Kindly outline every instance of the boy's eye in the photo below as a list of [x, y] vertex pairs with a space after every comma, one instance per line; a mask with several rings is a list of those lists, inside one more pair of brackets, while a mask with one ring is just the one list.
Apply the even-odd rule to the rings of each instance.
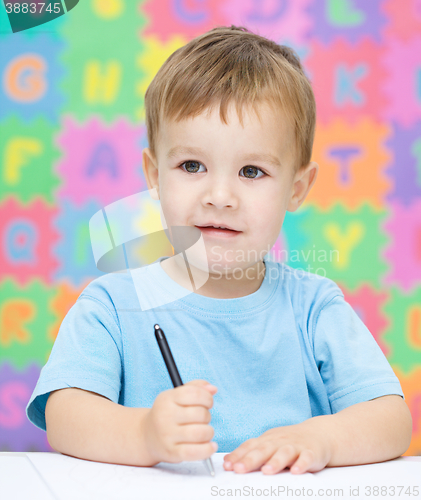
[[[252, 178], [250, 179], [260, 178], [258, 177], [256, 177], [256, 176], [259, 170], [263, 175], [261, 177], [265, 175], [266, 175], [260, 168], [252, 166], [247, 166], [242, 169], [243, 170], [245, 170], [246, 176], [246, 178]], [[255, 173], [256, 171], [256, 175]]]
[[201, 164], [199, 162], [195, 161], [187, 161], [180, 165], [180, 167], [186, 166], [186, 171], [189, 173], [197, 173], [198, 169], [199, 169]]
[[[254, 179], [259, 178], [266, 175], [260, 168], [252, 166], [246, 166], [240, 170], [245, 170], [245, 177], [250, 179]], [[196, 161], [187, 161], [179, 166], [184, 169], [189, 173], [197, 173], [200, 167], [201, 163]], [[263, 175], [257, 178], [258, 171], [260, 171]]]

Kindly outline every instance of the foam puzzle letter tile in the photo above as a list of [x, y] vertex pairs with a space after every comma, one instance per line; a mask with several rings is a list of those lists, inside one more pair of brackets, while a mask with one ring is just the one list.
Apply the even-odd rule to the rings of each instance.
[[390, 39], [385, 46], [385, 53], [380, 55], [383, 65], [387, 71], [387, 77], [383, 82], [379, 82], [380, 91], [385, 93], [387, 100], [384, 108], [382, 112], [382, 119], [393, 120], [407, 129], [421, 119], [421, 36], [420, 34], [407, 41], [401, 41], [397, 39]]
[[384, 108], [387, 104], [386, 97], [382, 84], [387, 77], [386, 70], [382, 67], [381, 59], [386, 50], [383, 44], [377, 43], [365, 35], [353, 45], [340, 35], [329, 46], [314, 38], [310, 43], [310, 52], [306, 60], [306, 67], [311, 72], [313, 89], [316, 97], [318, 121], [327, 124], [333, 119], [343, 118], [354, 123], [363, 116], [368, 116], [373, 119], [381, 120]]
[[55, 288], [49, 288], [38, 280], [33, 280], [24, 287], [20, 287], [13, 280], [3, 280], [0, 292], [0, 362], [7, 360], [17, 368], [21, 369], [29, 362], [36, 361], [41, 364], [45, 364], [48, 355], [52, 347], [52, 343], [48, 336], [48, 330], [56, 319], [49, 303], [56, 294]]
[[47, 116], [51, 122], [56, 122], [64, 99], [60, 86], [64, 70], [59, 60], [59, 55], [64, 45], [63, 41], [47, 34], [40, 34], [36, 37], [28, 37], [21, 33], [15, 33], [11, 35], [0, 36], [0, 72], [2, 83], [0, 87], [0, 120], [12, 114], [17, 114], [23, 121], [28, 121], [39, 115]]
[[99, 205], [103, 206], [142, 190], [145, 185], [145, 180], [140, 175], [141, 157], [140, 142], [143, 128], [132, 124], [126, 119], [122, 117], [108, 127], [96, 115], [88, 121], [82, 124], [76, 123], [71, 116], [64, 116], [62, 131], [57, 138], [57, 143], [63, 153], [56, 169], [63, 181], [62, 186], [57, 190], [56, 195], [58, 199], [69, 199], [77, 206], [81, 206], [91, 199], [95, 200]]
[[384, 224], [384, 228], [390, 236], [390, 242], [383, 254], [390, 264], [390, 270], [383, 280], [388, 285], [395, 284], [408, 293], [421, 282], [421, 199], [408, 206], [404, 206], [397, 202], [391, 203], [391, 213]]
[[48, 203], [53, 203], [52, 191], [59, 185], [59, 179], [54, 173], [51, 167], [59, 155], [58, 150], [52, 145], [52, 135], [57, 128], [48, 123], [45, 119], [40, 117], [28, 123], [20, 121], [17, 117], [13, 116], [6, 120], [0, 122], [0, 151], [4, 160], [0, 163], [0, 198], [13, 194], [25, 204], [40, 194]]
[[135, 89], [137, 80], [142, 77], [136, 66], [136, 57], [142, 50], [142, 43], [139, 38], [139, 32], [146, 20], [141, 11], [141, 2], [122, 0], [91, 0], [87, 2], [81, 0], [77, 7], [67, 16], [68, 20], [59, 31], [67, 45], [59, 58], [68, 69], [61, 86], [66, 96], [66, 103], [61, 113], [69, 113], [81, 120], [88, 120], [93, 113], [100, 115], [105, 122], [110, 123], [121, 115], [135, 121], [137, 98]]
[[401, 205], [407, 207], [412, 204], [421, 199], [421, 120], [408, 129], [403, 127], [395, 122], [393, 124], [393, 133], [386, 143], [390, 151], [394, 152], [391, 165], [385, 172], [393, 182], [393, 188], [386, 198], [387, 202], [396, 202]]
[[357, 289], [362, 282], [369, 284], [374, 289], [378, 291], [381, 287], [381, 278], [387, 269], [387, 265], [383, 259], [378, 257], [388, 238], [380, 228], [387, 212], [374, 210], [372, 206], [367, 203], [361, 206], [357, 211], [349, 212], [342, 203], [337, 203], [327, 213], [313, 206], [312, 217], [303, 218], [295, 224], [295, 231], [306, 234], [307, 242], [292, 250], [288, 238], [290, 232], [287, 233], [287, 243], [289, 250], [289, 261], [286, 263], [292, 267], [322, 276], [326, 276], [336, 282], [340, 282], [350, 291]]
[[56, 271], [53, 278], [58, 281], [66, 280], [75, 286], [79, 286], [82, 283], [89, 277], [95, 278], [103, 274], [97, 269], [93, 255], [89, 230], [89, 221], [93, 214], [101, 208], [98, 204], [92, 201], [80, 207], [75, 206], [70, 200], [64, 200], [54, 221], [54, 225], [61, 236], [59, 241], [54, 249], [54, 253], [60, 261], [60, 266]]
[[28, 205], [22, 205], [12, 196], [0, 201], [0, 238], [3, 243], [0, 247], [0, 280], [11, 276], [21, 285], [28, 283], [33, 278], [39, 278], [46, 283], [52, 284], [52, 275], [60, 264], [52, 252], [52, 247], [60, 236], [53, 226], [52, 219], [59, 210], [55, 207], [51, 207], [38, 197]]
[[306, 202], [315, 204], [323, 210], [328, 210], [339, 200], [350, 210], [358, 209], [362, 204], [368, 202], [379, 211], [384, 205], [384, 199], [392, 187], [392, 181], [384, 173], [391, 160], [390, 152], [385, 148], [385, 142], [392, 132], [388, 125], [377, 123], [371, 119], [365, 118], [352, 125], [347, 123], [343, 119], [337, 118], [328, 125], [318, 124], [316, 131], [312, 159], [318, 163], [320, 168], [316, 182], [308, 195]]
[[421, 32], [421, 5], [419, 0], [384, 0], [381, 9], [387, 16], [387, 22], [384, 31], [385, 38], [396, 38], [404, 41], [408, 41]]
[[27, 418], [26, 413], [26, 407], [40, 372], [40, 367], [34, 363], [26, 366], [25, 370], [17, 370], [10, 363], [6, 362], [0, 365], [0, 451], [27, 452], [53, 451], [48, 442], [46, 433], [40, 429], [35, 427]]
[[142, 5], [142, 10], [149, 22], [143, 29], [143, 36], [155, 35], [162, 42], [166, 42], [175, 35], [181, 35], [189, 39], [193, 38], [217, 26], [226, 24], [227, 20], [222, 9], [223, 5], [227, 3], [226, 0], [206, 0], [202, 1], [192, 0], [147, 0]]
[[411, 295], [406, 294], [394, 286], [390, 290], [390, 295], [384, 306], [384, 311], [387, 316], [389, 321], [389, 325], [384, 334], [383, 339], [388, 345], [390, 349], [389, 362], [407, 374], [418, 367], [421, 356], [421, 288], [419, 285]]
[[308, 10], [311, 0], [229, 0], [224, 3], [223, 10], [225, 17], [225, 23], [228, 25], [232, 24], [246, 27], [253, 32], [266, 37], [279, 43], [302, 44], [307, 41], [313, 22]]
[[355, 43], [359, 41], [363, 35], [368, 35], [377, 41], [381, 40], [382, 30], [386, 22], [386, 15], [381, 11], [382, 0], [319, 0], [311, 3], [309, 12], [313, 20], [313, 27], [311, 35], [325, 43], [331, 42], [338, 36], [346, 37], [350, 42]]

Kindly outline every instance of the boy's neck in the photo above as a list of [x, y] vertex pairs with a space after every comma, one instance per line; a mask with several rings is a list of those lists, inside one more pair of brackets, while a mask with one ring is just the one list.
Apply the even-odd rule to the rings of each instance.
[[[266, 267], [263, 260], [247, 268], [244, 269], [239, 273], [224, 276], [209, 273], [209, 279], [200, 288], [195, 291], [196, 294], [212, 298], [224, 299], [244, 297], [257, 291], [260, 287], [264, 279]], [[192, 289], [191, 281], [185, 275], [178, 267], [174, 260], [170, 259], [165, 259], [160, 262], [162, 268], [170, 278], [181, 286], [190, 290]]]

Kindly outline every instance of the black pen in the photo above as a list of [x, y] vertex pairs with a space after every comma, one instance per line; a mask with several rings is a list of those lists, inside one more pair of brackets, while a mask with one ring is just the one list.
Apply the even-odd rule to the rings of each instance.
[[[155, 336], [168, 371], [173, 384], [174, 388], [183, 385], [181, 378], [174, 360], [170, 349], [164, 333], [157, 323], [154, 326], [155, 332]], [[216, 476], [215, 475], [213, 464], [210, 457], [204, 461], [207, 468], [209, 472], [212, 476]]]

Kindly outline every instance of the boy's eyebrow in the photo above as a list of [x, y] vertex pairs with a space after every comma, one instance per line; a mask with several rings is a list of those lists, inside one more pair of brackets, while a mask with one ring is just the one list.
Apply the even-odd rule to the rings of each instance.
[[[243, 161], [257, 161], [262, 160], [276, 167], [282, 167], [279, 159], [272, 155], [267, 153], [253, 153], [248, 155], [244, 155], [242, 158]], [[176, 147], [171, 148], [167, 154], [168, 159], [176, 156], [180, 154], [205, 155], [205, 153], [201, 148], [178, 146], [174, 146]]]
[[199, 148], [189, 147], [180, 146], [176, 146], [172, 148], [171, 148], [167, 154], [167, 158], [171, 158], [180, 154], [194, 154], [192, 155], [200, 154], [204, 154], [203, 150]]

